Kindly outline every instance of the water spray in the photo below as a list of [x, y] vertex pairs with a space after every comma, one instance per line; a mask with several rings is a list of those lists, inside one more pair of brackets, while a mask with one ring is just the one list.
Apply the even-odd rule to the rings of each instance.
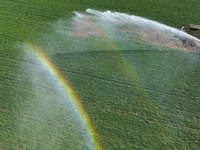
[[103, 20], [109, 21], [111, 23], [119, 24], [124, 24], [131, 23], [131, 24], [139, 27], [144, 28], [155, 30], [159, 30], [165, 32], [167, 32], [180, 35], [180, 36], [184, 36], [190, 39], [191, 39], [195, 40], [200, 41], [200, 40], [186, 33], [169, 26], [163, 24], [158, 22], [146, 19], [138, 16], [130, 15], [129, 15], [125, 13], [114, 12], [108, 11], [102, 12], [90, 9], [87, 9], [86, 12], [87, 12], [94, 15], [99, 17]]

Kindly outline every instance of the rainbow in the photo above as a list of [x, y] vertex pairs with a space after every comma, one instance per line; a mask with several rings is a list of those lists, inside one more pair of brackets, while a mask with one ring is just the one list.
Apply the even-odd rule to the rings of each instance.
[[77, 96], [66, 77], [63, 77], [62, 75], [57, 68], [44, 53], [42, 53], [41, 49], [37, 46], [33, 44], [29, 43], [27, 44], [26, 42], [25, 46], [27, 47], [38, 57], [42, 64], [44, 64], [51, 74], [56, 78], [57, 78], [60, 83], [64, 88], [69, 95], [74, 104], [77, 109], [78, 113], [82, 119], [85, 126], [88, 132], [93, 145], [96, 150], [101, 150], [102, 148], [100, 145], [100, 144], [97, 139], [98, 136], [95, 131], [93, 127], [92, 126], [91, 121], [88, 115], [85, 110], [84, 110], [80, 100], [79, 100]]

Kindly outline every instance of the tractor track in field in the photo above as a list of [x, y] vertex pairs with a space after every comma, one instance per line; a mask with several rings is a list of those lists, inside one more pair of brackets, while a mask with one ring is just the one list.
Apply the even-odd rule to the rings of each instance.
[[[87, 78], [91, 78], [102, 81], [107, 83], [108, 82], [116, 84], [116, 85], [127, 86], [133, 87], [142, 90], [144, 90], [144, 86], [143, 88], [142, 85], [137, 85], [126, 82], [122, 82], [114, 80], [107, 78], [94, 76], [82, 73], [69, 70], [62, 70], [57, 68], [58, 70], [62, 72], [66, 72], [73, 75], [87, 77]], [[101, 108], [103, 109], [117, 113], [121, 115], [126, 115], [134, 117], [142, 121], [147, 121], [153, 124], [165, 124], [163, 121], [163, 123], [158, 121], [156, 121], [146, 118], [143, 117], [138, 114], [136, 115], [135, 113], [135, 115], [131, 113], [124, 112], [114, 111], [111, 109], [105, 108]], [[0, 56], [1, 59], [5, 59], [13, 62], [24, 63], [28, 63], [32, 65], [40, 65], [39, 63], [35, 63], [31, 62], [21, 59], [17, 59], [6, 57], [8, 56], [4, 57]], [[194, 132], [196, 132], [200, 133], [200, 131], [199, 129], [195, 129], [190, 127], [184, 126], [173, 125], [172, 123], [168, 123], [167, 125], [171, 126], [175, 128], [180, 128], [190, 130]], [[145, 90], [147, 90], [161, 92], [159, 89], [155, 89], [145, 88]], [[176, 93], [166, 93], [164, 94], [169, 94], [171, 95], [175, 94], [177, 96], [182, 97], [182, 96]], [[92, 105], [88, 103], [89, 107], [98, 107], [93, 105]]]
[[[128, 144], [134, 147], [146, 149], [148, 148], [140, 145], [134, 144], [133, 145], [132, 141], [128, 141]], [[103, 135], [100, 136], [103, 137], [111, 141], [113, 141], [117, 143], [120, 141], [118, 140], [122, 141], [120, 139], [114, 140], [113, 138]], [[123, 141], [122, 142], [123, 144], [127, 144]], [[122, 140], [123, 140], [123, 139], [122, 138]], [[125, 147], [126, 149], [126, 146]]]
[[135, 114], [131, 112], [127, 112], [117, 111], [111, 109], [105, 108], [101, 108], [103, 107], [99, 108], [100, 107], [96, 106], [93, 104], [87, 102], [83, 102], [88, 104], [86, 105], [90, 107], [95, 107], [97, 109], [103, 109], [108, 112], [111, 112], [116, 113], [120, 115], [124, 115], [126, 116], [133, 117], [141, 121], [148, 122], [152, 124], [166, 125], [170, 126], [174, 128], [184, 129], [199, 133], [200, 133], [200, 130], [198, 129], [196, 129], [189, 127], [181, 125], [177, 125], [173, 124], [170, 122], [166, 122], [156, 121], [151, 119], [145, 118], [140, 115], [135, 113]]
[[60, 71], [65, 71], [71, 74], [75, 75], [82, 76], [95, 79], [100, 80], [106, 82], [114, 83], [115, 84], [125, 86], [136, 87], [136, 86], [140, 89], [142, 89], [142, 86], [137, 85], [126, 82], [122, 82], [110, 79], [111, 78], [106, 78], [102, 77], [94, 76], [86, 74], [73, 71], [66, 70], [62, 70]]
[[[90, 78], [102, 81], [106, 83], [107, 82], [122, 86], [126, 86], [133, 87], [140, 90], [144, 90], [145, 89], [147, 91], [155, 91], [159, 93], [161, 93], [167, 95], [181, 97], [179, 98], [184, 97], [181, 94], [173, 92], [169, 93], [170, 92], [163, 92], [162, 90], [154, 88], [154, 89], [147, 87], [145, 87], [141, 85], [131, 83], [129, 83], [133, 81], [128, 81], [124, 82], [123, 80], [121, 81], [113, 80], [108, 77], [104, 78], [106, 77], [100, 77], [86, 74], [74, 71], [72, 71], [68, 69], [62, 69], [58, 68], [56, 69], [62, 72], [66, 72], [74, 75], [79, 76]], [[17, 59], [6, 57], [2, 57], [0, 56], [1, 59], [5, 59], [11, 61], [21, 63], [28, 63], [32, 65], [41, 65], [38, 63], [34, 62], [21, 59]], [[188, 97], [189, 99], [193, 99], [193, 97]]]
[[[144, 90], [145, 89], [147, 91], [156, 91], [156, 92], [168, 95], [172, 96], [173, 95], [179, 97], [183, 97], [182, 95], [174, 92], [175, 93], [170, 92], [172, 93], [166, 92], [164, 93], [164, 92], [160, 90], [155, 88], [154, 89], [148, 88], [150, 87], [145, 87], [141, 85], [131, 83], [129, 83], [133, 81], [128, 81], [126, 82], [113, 80], [108, 77], [107, 78], [95, 76], [93, 76], [86, 74], [73, 71], [68, 70], [58, 69], [59, 70], [62, 72], [66, 72], [77, 76], [81, 76], [90, 78], [100, 80], [106, 82], [104, 83], [108, 82], [113, 83], [117, 85], [126, 86], [133, 87], [140, 90]], [[191, 99], [193, 98], [191, 97], [187, 97]]]

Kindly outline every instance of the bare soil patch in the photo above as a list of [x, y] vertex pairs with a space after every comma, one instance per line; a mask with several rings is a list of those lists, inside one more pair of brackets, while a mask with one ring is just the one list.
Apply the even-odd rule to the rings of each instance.
[[71, 35], [74, 36], [86, 38], [90, 36], [92, 36], [103, 37], [103, 33], [101, 31], [97, 23], [95, 21], [94, 22], [90, 16], [82, 15], [82, 16], [76, 19], [75, 20], [73, 23], [74, 27], [75, 27], [73, 32], [71, 32]]
[[0, 143], [0, 150], [3, 150], [2, 147], [1, 141]]
[[1, 107], [1, 110], [8, 112], [9, 112], [11, 111], [3, 107]]
[[182, 35], [177, 35], [163, 32], [161, 31], [153, 30], [149, 30], [136, 27], [132, 28], [134, 29], [128, 30], [122, 30], [125, 32], [135, 32], [139, 34], [143, 39], [149, 43], [154, 45], [167, 46], [167, 47], [181, 49], [187, 51], [200, 51], [200, 42], [196, 40], [191, 39], [186, 37], [180, 36]]

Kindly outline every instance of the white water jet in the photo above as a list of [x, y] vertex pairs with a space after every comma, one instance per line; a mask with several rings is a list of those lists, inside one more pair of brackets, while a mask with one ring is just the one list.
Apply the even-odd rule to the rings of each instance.
[[138, 16], [130, 15], [125, 13], [121, 13], [108, 11], [102, 12], [91, 9], [87, 9], [86, 12], [87, 12], [94, 15], [99, 17], [102, 21], [103, 20], [107, 21], [113, 24], [123, 25], [124, 24], [128, 24], [128, 23], [139, 27], [144, 28], [155, 30], [159, 30], [165, 32], [167, 32], [175, 34], [195, 40], [200, 42], [200, 40], [184, 32], [158, 22], [146, 19]]
[[55, 21], [52, 25], [52, 33], [45, 35], [42, 40], [46, 43], [44, 45], [46, 48], [46, 54], [53, 55], [59, 53], [78, 52], [100, 50], [158, 50], [181, 49], [185, 51], [198, 51], [200, 48], [200, 40], [184, 32], [158, 22], [150, 20], [140, 17], [123, 13], [107, 11], [103, 12], [91, 9], [87, 9], [86, 12], [74, 12], [74, 17], [67, 19]]

